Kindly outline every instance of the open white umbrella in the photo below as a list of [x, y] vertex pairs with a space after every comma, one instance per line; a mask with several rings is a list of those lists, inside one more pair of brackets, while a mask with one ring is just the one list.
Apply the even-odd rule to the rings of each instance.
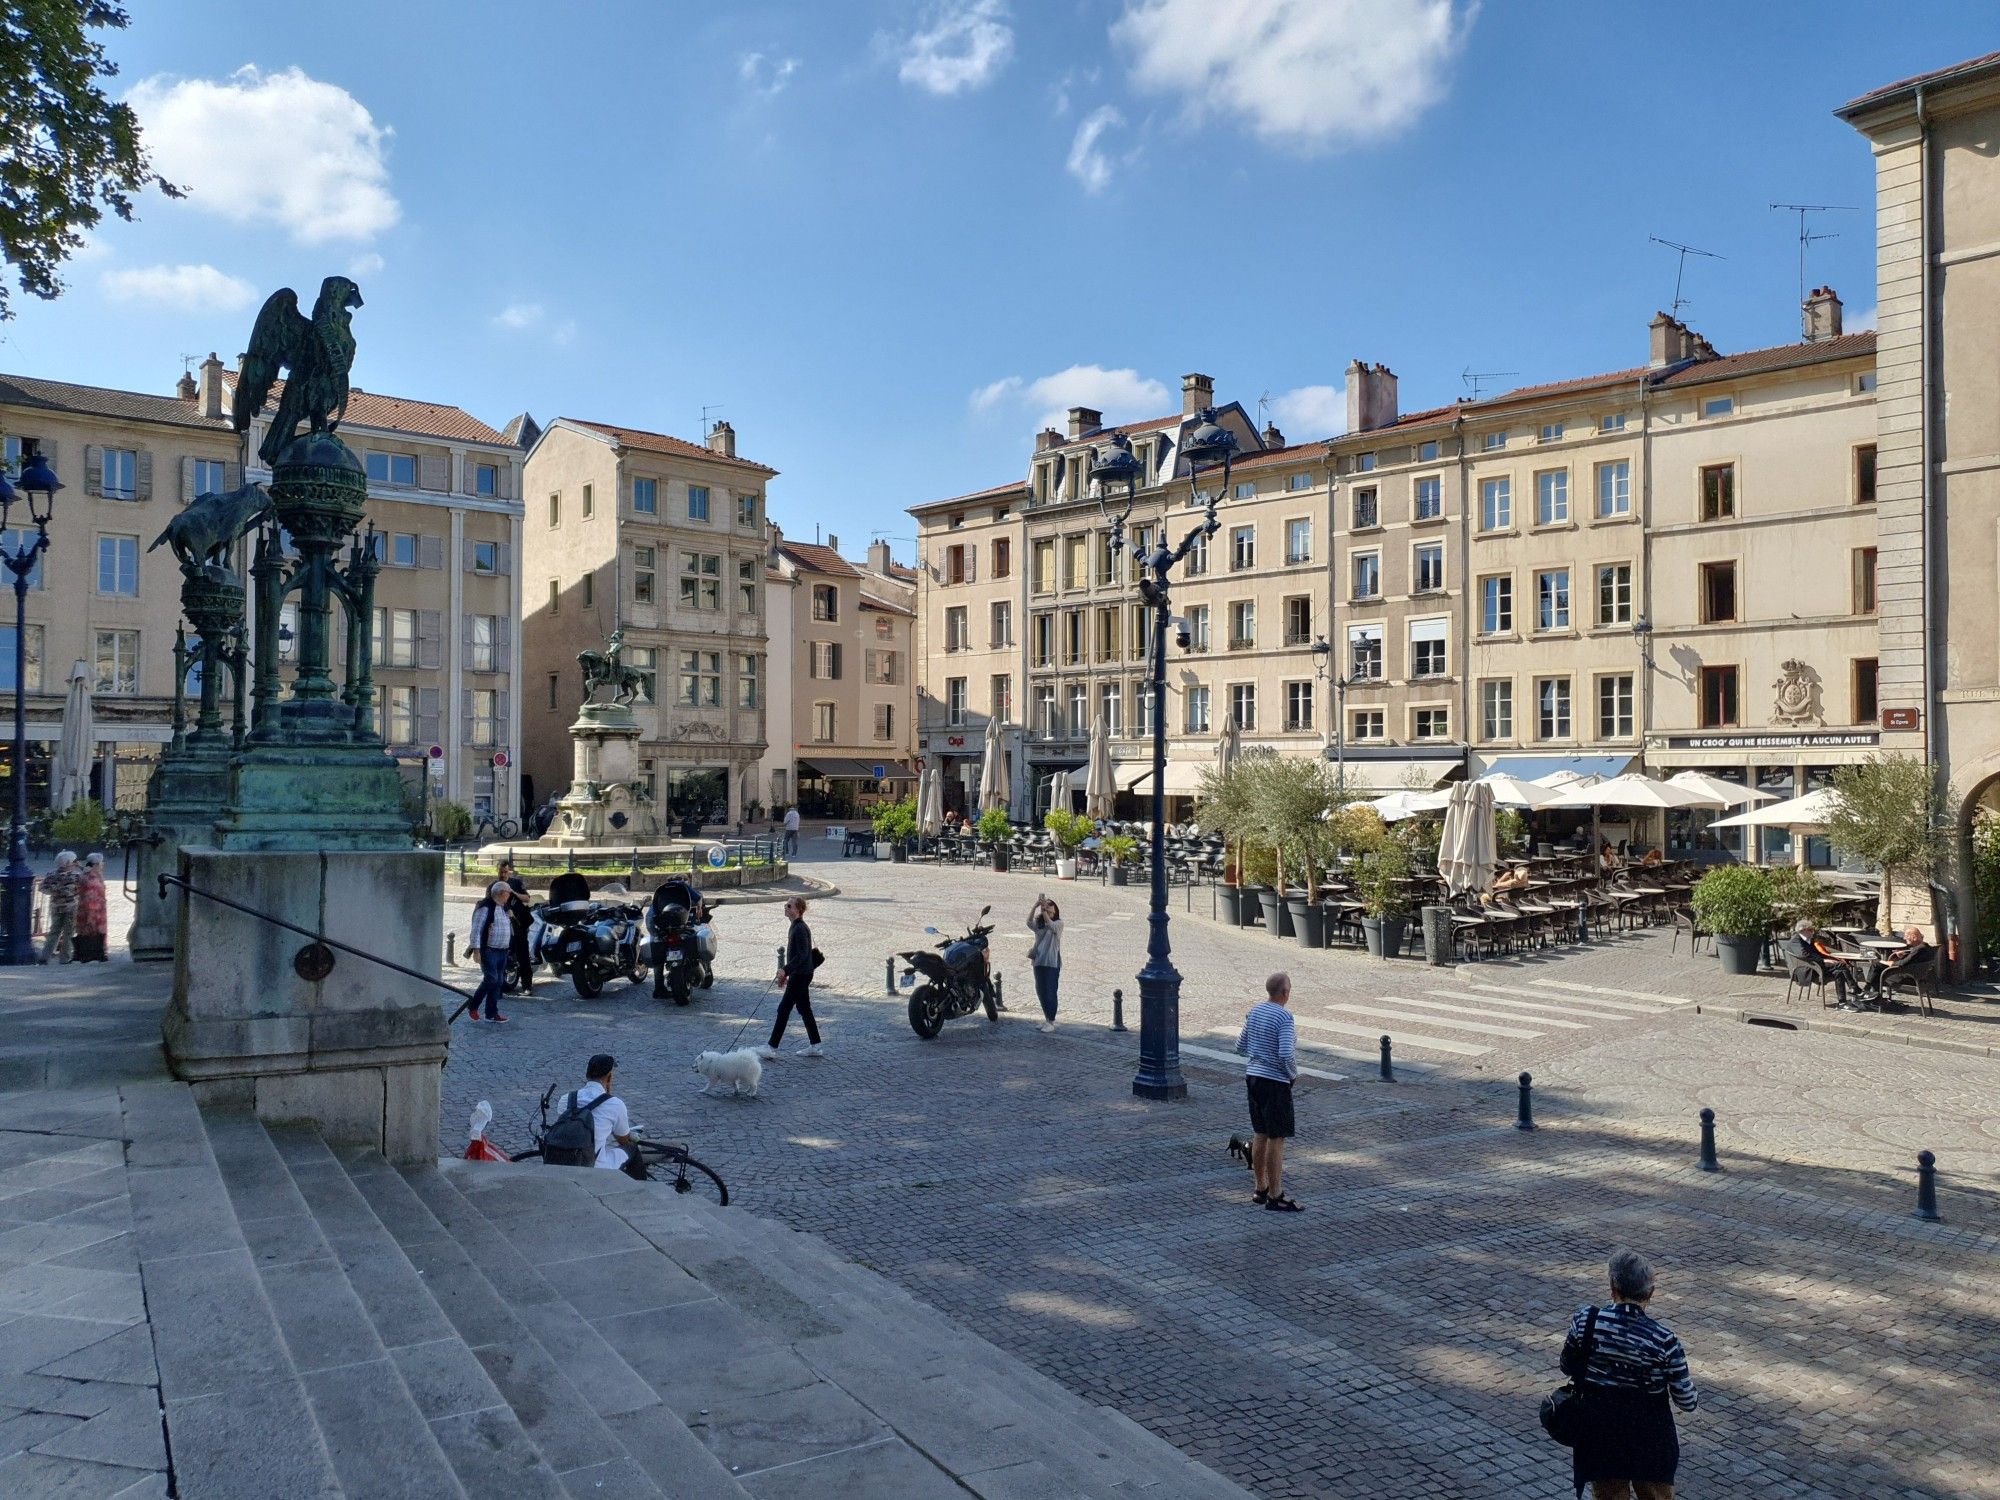
[[1776, 802], [1714, 821], [1712, 827], [1773, 827], [1805, 832], [1821, 831], [1840, 804], [1839, 794], [1831, 787], [1819, 789], [1799, 797]]
[[1494, 805], [1531, 809], [1542, 807], [1555, 799], [1557, 792], [1548, 786], [1524, 780], [1503, 772], [1494, 772], [1478, 778], [1476, 783], [1491, 788]]
[[1693, 770], [1687, 770], [1668, 778], [1668, 783], [1704, 793], [1723, 806], [1743, 806], [1776, 799], [1776, 794], [1759, 790]]
[[1566, 769], [1560, 769], [1534, 779], [1533, 784], [1542, 787], [1555, 790], [1561, 790], [1580, 785], [1596, 784], [1604, 778], [1594, 774], [1578, 772]]
[[1591, 784], [1568, 786], [1543, 805], [1550, 808], [1611, 807], [1658, 809], [1724, 805], [1720, 797], [1635, 773], [1626, 774]]
[[52, 810], [60, 812], [88, 794], [90, 769], [94, 753], [94, 719], [90, 689], [91, 671], [84, 661], [77, 660], [71, 671], [62, 718], [56, 759], [52, 769]]
[[1385, 822], [1394, 822], [1426, 812], [1436, 811], [1445, 805], [1449, 794], [1426, 793], [1407, 790], [1397, 790], [1367, 801], [1363, 805], [1374, 808]]
[[1090, 741], [1085, 790], [1085, 812], [1088, 817], [1100, 821], [1111, 817], [1116, 785], [1112, 766], [1108, 731], [1104, 718], [1100, 715], [1094, 722]]
[[1009, 782], [999, 720], [995, 717], [988, 720], [985, 734], [984, 755], [980, 781], [979, 804], [982, 813], [996, 809], [1010, 811]]
[[1452, 895], [1490, 889], [1495, 872], [1497, 839], [1495, 830], [1493, 789], [1489, 784], [1477, 781], [1456, 784], [1450, 789], [1439, 846], [1438, 869]]

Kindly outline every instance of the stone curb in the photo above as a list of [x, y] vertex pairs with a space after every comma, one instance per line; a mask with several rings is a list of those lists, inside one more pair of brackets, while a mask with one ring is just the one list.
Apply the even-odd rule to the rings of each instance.
[[[1993, 1045], [1942, 1038], [1933, 1038], [1857, 1024], [1758, 1010], [1718, 1008], [1720, 1013], [1743, 1023], [1768, 1025], [1781, 1022], [1785, 1028], [1802, 1031], [1812, 1030], [1884, 1041], [1929, 1050], [1954, 1052], [1981, 1057], [2000, 1057], [2000, 1050]], [[1694, 1008], [1698, 1015], [1705, 1008], [1699, 1004]]]

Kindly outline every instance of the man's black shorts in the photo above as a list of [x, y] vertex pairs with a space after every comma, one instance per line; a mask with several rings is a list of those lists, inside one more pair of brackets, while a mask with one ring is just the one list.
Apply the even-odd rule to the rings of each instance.
[[1254, 1075], [1246, 1077], [1250, 1118], [1253, 1133], [1269, 1137], [1290, 1138], [1295, 1132], [1292, 1084]]

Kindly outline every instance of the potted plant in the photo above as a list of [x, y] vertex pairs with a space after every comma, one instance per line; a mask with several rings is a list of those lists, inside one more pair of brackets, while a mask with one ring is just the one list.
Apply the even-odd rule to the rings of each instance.
[[1259, 822], [1277, 854], [1277, 886], [1274, 896], [1284, 904], [1277, 931], [1295, 936], [1302, 947], [1324, 947], [1324, 909], [1320, 904], [1320, 883], [1333, 853], [1332, 831], [1326, 816], [1336, 793], [1332, 775], [1323, 761], [1286, 758], [1264, 762], [1254, 775], [1252, 798]]
[[877, 843], [876, 848], [877, 859], [884, 857], [884, 849], [894, 862], [906, 862], [908, 855], [907, 841], [916, 833], [917, 815], [914, 798], [881, 804], [871, 817]]
[[1750, 975], [1757, 972], [1762, 948], [1775, 918], [1770, 871], [1758, 867], [1732, 864], [1713, 867], [1699, 879], [1692, 892], [1692, 906], [1697, 919], [1712, 935], [1725, 975]]
[[1045, 815], [1044, 824], [1057, 847], [1056, 874], [1059, 880], [1075, 879], [1077, 866], [1076, 851], [1095, 833], [1095, 826], [1089, 818], [1060, 808], [1052, 809]]
[[1495, 810], [1495, 832], [1497, 849], [1501, 854], [1512, 855], [1523, 850], [1526, 840], [1526, 823], [1524, 815], [1519, 809], [1509, 807]]
[[1232, 926], [1245, 926], [1251, 913], [1245, 909], [1242, 863], [1243, 842], [1251, 827], [1249, 796], [1251, 785], [1250, 762], [1241, 756], [1225, 771], [1213, 767], [1203, 768], [1199, 781], [1196, 819], [1205, 832], [1221, 836], [1225, 844], [1223, 871], [1218, 893], [1220, 918]]
[[991, 868], [996, 872], [1006, 872], [1010, 866], [1010, 843], [1013, 833], [1012, 821], [1005, 809], [990, 808], [979, 816], [975, 826], [979, 839], [990, 847], [991, 855]]
[[83, 796], [50, 817], [47, 826], [47, 838], [55, 849], [74, 851], [81, 860], [92, 853], [102, 852], [106, 835], [107, 821], [104, 807], [95, 799]]
[[1108, 835], [1101, 841], [1101, 849], [1110, 862], [1110, 883], [1115, 886], [1124, 886], [1128, 884], [1128, 866], [1137, 861], [1139, 844], [1134, 836], [1124, 834]]
[[1401, 844], [1391, 839], [1358, 859], [1353, 883], [1363, 911], [1362, 925], [1368, 953], [1382, 958], [1400, 953], [1405, 936], [1410, 898], [1406, 883], [1412, 868], [1411, 858]]
[[1239, 877], [1241, 885], [1243, 926], [1263, 924], [1273, 934], [1281, 934], [1281, 923], [1288, 922], [1288, 915], [1276, 892], [1276, 881], [1278, 877], [1276, 851], [1265, 844], [1247, 841], [1239, 848]]

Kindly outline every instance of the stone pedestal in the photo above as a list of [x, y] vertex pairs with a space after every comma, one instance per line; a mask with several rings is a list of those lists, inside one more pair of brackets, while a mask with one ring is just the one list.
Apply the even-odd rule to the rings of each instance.
[[411, 821], [402, 808], [403, 780], [395, 764], [378, 744], [300, 745], [254, 743], [233, 759], [225, 806], [214, 841], [219, 847], [240, 850], [295, 850], [303, 846], [327, 850], [405, 850], [411, 845]]
[[227, 797], [229, 778], [229, 746], [220, 737], [213, 741], [192, 740], [163, 754], [148, 787], [147, 843], [140, 845], [134, 922], [129, 939], [134, 961], [169, 961], [173, 956], [181, 894], [173, 890], [160, 897], [157, 876], [179, 873], [181, 847], [213, 844], [215, 837], [215, 821]]
[[558, 801], [556, 816], [543, 840], [559, 847], [634, 846], [658, 842], [661, 833], [657, 808], [638, 780], [638, 744], [641, 731], [628, 704], [585, 704], [570, 731], [573, 741], [573, 781], [568, 792]]
[[[434, 1162], [439, 1150], [440, 1079], [447, 1043], [443, 991], [337, 949], [324, 977], [300, 958], [311, 939], [190, 893], [180, 907], [174, 994], [162, 1027], [171, 1066], [205, 1102], [251, 1108], [265, 1121], [312, 1121], [330, 1142], [371, 1147], [400, 1162]], [[179, 869], [192, 886], [338, 939], [421, 973], [438, 975], [442, 940], [443, 855], [430, 851], [260, 852], [185, 846]]]

